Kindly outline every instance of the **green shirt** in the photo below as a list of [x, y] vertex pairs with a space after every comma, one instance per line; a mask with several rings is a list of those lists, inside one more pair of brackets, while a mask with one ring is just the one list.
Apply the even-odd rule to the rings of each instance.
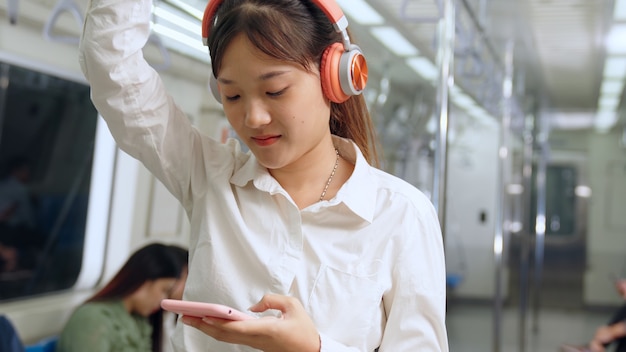
[[74, 312], [65, 326], [61, 334], [56, 348], [56, 352], [152, 352], [151, 336], [152, 328], [147, 318], [131, 314], [126, 309], [120, 300], [105, 302], [91, 302], [83, 304]]

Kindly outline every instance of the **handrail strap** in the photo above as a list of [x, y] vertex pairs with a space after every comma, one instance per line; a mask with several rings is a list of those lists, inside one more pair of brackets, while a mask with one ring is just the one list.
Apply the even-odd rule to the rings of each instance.
[[66, 43], [69, 44], [78, 44], [81, 37], [77, 36], [59, 35], [54, 34], [52, 30], [61, 14], [66, 11], [72, 14], [81, 29], [84, 22], [84, 17], [78, 5], [72, 0], [59, 0], [53, 9], [51, 15], [46, 22], [43, 29], [43, 35], [46, 40]]

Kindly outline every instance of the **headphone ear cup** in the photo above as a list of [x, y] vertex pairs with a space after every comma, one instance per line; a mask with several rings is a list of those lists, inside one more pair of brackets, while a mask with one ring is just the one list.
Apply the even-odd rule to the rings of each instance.
[[339, 76], [341, 87], [344, 93], [348, 95], [360, 95], [365, 88], [368, 78], [368, 68], [366, 60], [360, 48], [356, 45], [352, 44], [349, 50], [344, 52], [341, 57], [339, 65]]
[[212, 94], [217, 101], [217, 102], [221, 104], [222, 103], [221, 96], [217, 80], [213, 74], [211, 72], [209, 80], [209, 88]]
[[322, 89], [323, 92], [326, 97], [333, 102], [337, 103], [341, 103], [347, 100], [350, 96], [345, 93], [341, 87], [340, 74], [340, 65], [341, 57], [345, 52], [341, 43], [334, 43], [326, 48], [322, 56], [320, 67], [320, 73]]

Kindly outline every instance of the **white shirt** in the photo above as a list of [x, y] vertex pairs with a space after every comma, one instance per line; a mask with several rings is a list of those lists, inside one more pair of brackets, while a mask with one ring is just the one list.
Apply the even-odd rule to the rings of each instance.
[[[152, 0], [93, 0], [87, 14], [81, 49], [81, 67], [92, 87], [92, 98], [121, 148], [143, 162], [181, 202], [189, 217], [191, 226], [190, 265], [184, 299], [225, 304], [244, 311], [267, 293], [290, 295], [300, 300], [321, 334], [322, 351], [372, 351], [380, 346], [379, 352], [424, 351], [449, 351], [445, 323], [445, 269], [442, 238], [436, 213], [429, 200], [413, 186], [387, 173], [371, 167], [353, 142], [333, 136], [341, 156], [355, 165], [354, 172], [332, 200], [319, 202], [300, 210], [279, 183], [248, 153], [243, 153], [235, 140], [222, 144], [203, 135], [194, 128], [168, 95], [158, 75], [143, 59], [141, 51], [148, 37]], [[189, 326], [178, 323], [173, 341], [176, 351], [253, 351], [249, 347], [222, 343]]]
[[163, 311], [162, 332], [161, 342], [162, 352], [174, 352], [172, 341], [171, 337], [174, 332], [176, 325], [177, 325], [178, 315], [174, 313], [166, 311]]

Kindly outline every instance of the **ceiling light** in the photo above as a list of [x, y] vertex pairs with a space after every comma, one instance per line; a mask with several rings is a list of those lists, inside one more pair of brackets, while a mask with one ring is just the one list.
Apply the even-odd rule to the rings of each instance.
[[153, 26], [153, 30], [157, 33], [164, 36], [174, 40], [196, 50], [200, 51], [208, 56], [207, 49], [203, 46], [202, 41], [198, 38], [193, 38], [177, 31], [160, 24], [156, 23]]
[[595, 128], [600, 132], [609, 132], [610, 128], [614, 126], [617, 121], [617, 116], [615, 112], [599, 112], [596, 116], [594, 123]]
[[626, 54], [626, 41], [623, 39], [626, 38], [626, 24], [617, 24], [612, 27], [608, 34], [606, 44], [608, 53], [613, 54]]
[[491, 123], [495, 122], [495, 119], [481, 107], [475, 106], [468, 111], [468, 114], [473, 117], [479, 122], [484, 124], [489, 123]]
[[452, 95], [452, 100], [456, 105], [465, 110], [469, 109], [471, 107], [476, 105], [473, 99], [468, 96], [467, 94], [463, 93], [457, 93], [459, 94]]
[[158, 17], [165, 20], [173, 25], [180, 27], [192, 33], [201, 34], [201, 27], [200, 22], [193, 22], [177, 15], [165, 9], [159, 7], [155, 7], [154, 14]]
[[360, 24], [365, 25], [380, 25], [384, 23], [384, 18], [369, 5], [366, 1], [362, 0], [337, 0], [337, 2], [346, 14]]
[[603, 76], [606, 78], [624, 79], [626, 76], [626, 57], [608, 57], [605, 62]]
[[601, 92], [602, 96], [619, 95], [621, 95], [624, 86], [624, 82], [620, 80], [615, 80], [605, 79], [602, 83]]
[[435, 81], [438, 77], [438, 71], [436, 66], [429, 60], [423, 57], [413, 57], [415, 58], [410, 58], [406, 60], [407, 65], [409, 65], [419, 76], [428, 81]]
[[[183, 1], [179, 0], [167, 0], [168, 3], [182, 10], [192, 16], [196, 18], [197, 20], [202, 21], [204, 15], [204, 11], [197, 8]], [[163, 5], [159, 2], [159, 6]], [[202, 9], [204, 9], [204, 5], [202, 5]]]
[[626, 20], [626, 0], [616, 0], [615, 3], [614, 11], [613, 16], [614, 20], [619, 21], [621, 21]]
[[392, 52], [399, 56], [413, 56], [419, 54], [418, 49], [414, 46], [398, 31], [394, 27], [383, 26], [381, 27], [375, 27], [370, 29], [370, 30], [374, 37], [375, 37]]
[[478, 115], [483, 114], [485, 113], [484, 109], [478, 105], [472, 105], [474, 106], [470, 106], [466, 111], [470, 116], [474, 116]]
[[619, 104], [619, 97], [617, 96], [601, 96], [598, 103], [598, 106], [600, 110], [616, 110]]

